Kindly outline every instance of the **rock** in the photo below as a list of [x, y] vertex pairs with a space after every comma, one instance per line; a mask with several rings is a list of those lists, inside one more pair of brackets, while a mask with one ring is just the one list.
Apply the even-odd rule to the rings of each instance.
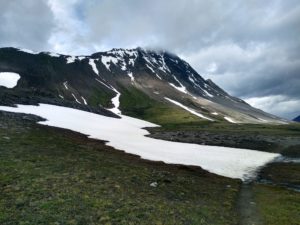
[[158, 183], [157, 182], [153, 182], [149, 185], [152, 187], [157, 187], [158, 185]]

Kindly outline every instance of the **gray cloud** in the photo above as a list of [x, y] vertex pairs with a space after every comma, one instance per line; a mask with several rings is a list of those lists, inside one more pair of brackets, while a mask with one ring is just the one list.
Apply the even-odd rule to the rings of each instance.
[[[251, 103], [271, 113], [286, 117], [291, 117], [300, 114], [300, 105], [294, 104], [296, 99], [300, 99], [300, 2], [296, 0], [273, 0], [269, 1], [251, 0], [246, 1], [242, 0], [223, 1], [217, 0], [208, 1], [200, 0], [126, 0], [92, 0], [88, 1], [80, 0], [50, 0], [46, 1], [21, 0], [17, 1], [6, 1], [0, 4], [2, 11], [0, 18], [2, 22], [0, 26], [0, 44], [21, 45], [32, 49], [49, 48], [54, 51], [72, 54], [86, 54], [115, 47], [134, 47], [138, 46], [156, 48], [163, 48], [178, 54], [188, 61], [204, 78], [211, 78], [219, 85], [233, 95], [246, 99], [250, 99]], [[262, 104], [266, 99], [274, 105]], [[281, 104], [286, 110], [279, 110]], [[275, 103], [280, 106], [274, 108]]]
[[16, 46], [24, 48], [39, 49], [43, 49], [48, 48], [48, 39], [51, 33], [53, 25], [53, 16], [51, 11], [48, 6], [46, 1], [41, 0], [41, 1], [30, 0], [22, 1], [12, 0], [8, 1], [2, 0], [0, 2], [1, 15], [0, 13], [0, 46], [6, 47], [9, 46]]

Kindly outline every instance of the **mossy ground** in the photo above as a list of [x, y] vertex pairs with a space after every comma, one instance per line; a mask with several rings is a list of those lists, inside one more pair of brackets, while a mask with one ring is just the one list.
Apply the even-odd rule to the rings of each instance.
[[[240, 181], [213, 175], [198, 168], [164, 164], [159, 162], [149, 162], [106, 146], [103, 142], [89, 139], [85, 136], [70, 131], [38, 125], [34, 122], [21, 119], [17, 116], [6, 116], [9, 114], [0, 114], [0, 224], [198, 224], [238, 224], [239, 218], [239, 210], [236, 205], [240, 188]], [[296, 124], [278, 126], [256, 125], [240, 125], [218, 122], [214, 123], [202, 120], [177, 107], [172, 107], [152, 100], [138, 90], [134, 89], [127, 92], [122, 89], [121, 102], [121, 109], [125, 114], [144, 119], [162, 125], [158, 130], [163, 131], [181, 131], [210, 132], [216, 134], [265, 135], [278, 140], [283, 136], [295, 138], [299, 137], [300, 126]], [[253, 188], [257, 206], [265, 224], [277, 225], [296, 224], [299, 219], [297, 213], [300, 209], [299, 192], [292, 191], [285, 188], [256, 183]], [[271, 174], [274, 179], [292, 178], [287, 181], [296, 179], [292, 174], [299, 170], [299, 166], [277, 168], [277, 167], [266, 168], [267, 174]], [[289, 148], [289, 154], [299, 156], [299, 150], [296, 144]], [[157, 182], [157, 187], [150, 186], [152, 182]], [[95, 106], [99, 103], [100, 99], [95, 99]]]
[[[105, 146], [103, 142], [89, 139], [82, 135], [69, 131], [35, 124], [31, 121], [20, 120], [15, 117], [5, 117], [1, 115], [0, 121], [0, 224], [237, 224], [237, 214], [235, 210], [235, 204], [240, 182], [208, 173], [198, 168], [171, 165], [146, 161]], [[157, 187], [150, 186], [152, 182], [157, 182]]]
[[120, 97], [120, 108], [123, 114], [137, 118], [143, 119], [161, 125], [175, 124], [180, 124], [188, 122], [198, 122], [203, 121], [196, 116], [178, 107], [174, 106], [161, 102], [159, 102], [151, 98], [141, 91], [136, 88], [132, 87], [128, 89], [124, 88], [121, 89], [122, 94]]
[[254, 194], [257, 206], [258, 209], [266, 225], [300, 225], [300, 193], [280, 187], [275, 186], [271, 185], [266, 185], [258, 184], [254, 186]]

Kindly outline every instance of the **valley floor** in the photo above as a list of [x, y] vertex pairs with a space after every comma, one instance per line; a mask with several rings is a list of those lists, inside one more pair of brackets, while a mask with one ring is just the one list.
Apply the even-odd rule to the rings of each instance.
[[[300, 194], [289, 186], [282, 185], [288, 181], [290, 185], [298, 186], [300, 182], [300, 164], [271, 164], [262, 171], [260, 181], [245, 185], [238, 180], [223, 177], [208, 173], [200, 168], [151, 162], [132, 155], [123, 153], [105, 145], [101, 141], [90, 139], [83, 135], [65, 130], [36, 124], [37, 117], [0, 112], [0, 224], [211, 224], [269, 224], [288, 225], [299, 224]], [[247, 211], [250, 205], [253, 209]], [[286, 176], [293, 173], [295, 176]]]

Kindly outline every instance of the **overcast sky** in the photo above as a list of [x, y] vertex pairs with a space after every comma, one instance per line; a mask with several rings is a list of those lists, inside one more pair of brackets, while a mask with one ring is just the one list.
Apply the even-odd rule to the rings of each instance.
[[162, 48], [177, 54], [185, 59], [205, 78], [210, 78], [229, 93], [245, 100], [251, 104], [268, 112], [290, 119], [300, 114], [300, 0], [271, 0], [265, 1], [255, 0], [154, 0], [10, 0], [0, 0], [0, 47], [12, 46], [41, 51], [50, 51], [69, 54], [88, 54], [99, 51], [108, 50], [115, 47], [132, 48], [139, 46], [149, 48]]

